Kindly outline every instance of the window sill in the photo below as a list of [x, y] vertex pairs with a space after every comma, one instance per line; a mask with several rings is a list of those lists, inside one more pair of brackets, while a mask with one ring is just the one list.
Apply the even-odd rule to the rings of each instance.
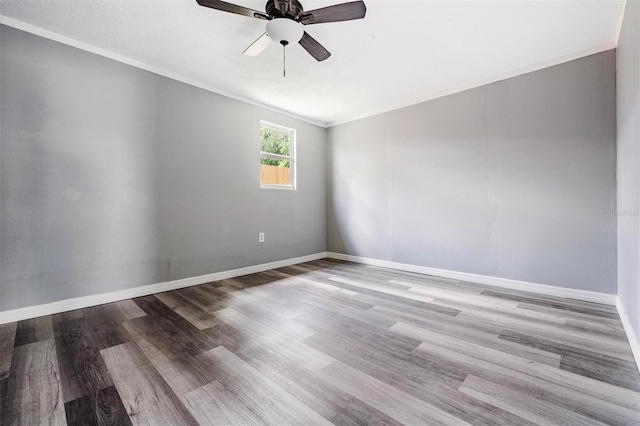
[[290, 191], [294, 191], [295, 187], [292, 185], [281, 185], [265, 184], [260, 184], [260, 189], [284, 190]]

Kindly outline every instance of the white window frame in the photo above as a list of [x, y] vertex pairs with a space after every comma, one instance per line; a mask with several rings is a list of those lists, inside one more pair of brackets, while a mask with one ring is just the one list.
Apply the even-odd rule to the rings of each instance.
[[[260, 173], [258, 177], [259, 179], [261, 189], [290, 190], [296, 190], [296, 179], [297, 175], [296, 162], [296, 130], [291, 128], [280, 125], [262, 120], [260, 120], [260, 127], [259, 138], [260, 138], [262, 128], [267, 127], [272, 129], [286, 132], [290, 134], [290, 156], [285, 156], [259, 151], [259, 164], [263, 164], [261, 162], [262, 158], [268, 158], [278, 160], [284, 160], [289, 162], [290, 184], [286, 185], [280, 184], [262, 184]], [[259, 139], [259, 148], [261, 148], [261, 140]]]

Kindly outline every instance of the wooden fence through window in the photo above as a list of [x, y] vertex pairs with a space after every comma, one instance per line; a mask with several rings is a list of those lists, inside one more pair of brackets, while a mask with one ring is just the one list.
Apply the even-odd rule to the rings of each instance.
[[271, 184], [290, 185], [290, 169], [282, 167], [261, 164], [261, 184]]

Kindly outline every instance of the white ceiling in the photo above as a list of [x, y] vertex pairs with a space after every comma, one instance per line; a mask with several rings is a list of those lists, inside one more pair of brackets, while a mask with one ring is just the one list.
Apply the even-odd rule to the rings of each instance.
[[[265, 22], [198, 6], [195, 0], [154, 1], [1, 1], [0, 7], [4, 23], [43, 34], [56, 33], [72, 44], [72, 39], [96, 47], [95, 51], [114, 57], [126, 57], [144, 64], [148, 68], [241, 99], [268, 106], [320, 124], [335, 124], [412, 104], [615, 47], [624, 2], [620, 0], [581, 1], [429, 1], [365, 0], [368, 10], [366, 19], [356, 21], [306, 26], [306, 30], [333, 54], [328, 60], [318, 63], [297, 44], [287, 50], [287, 78], [282, 77], [282, 47], [274, 44], [256, 58], [242, 55], [245, 48], [263, 33]], [[301, 0], [306, 11], [342, 1]], [[237, 0], [237, 4], [263, 11], [265, 1]]]

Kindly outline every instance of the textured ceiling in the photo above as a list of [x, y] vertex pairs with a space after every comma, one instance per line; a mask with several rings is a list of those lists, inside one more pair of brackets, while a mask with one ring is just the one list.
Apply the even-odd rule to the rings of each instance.
[[[157, 1], [1, 1], [0, 10], [5, 22], [15, 26], [37, 27], [140, 62], [228, 95], [266, 105], [321, 124], [334, 124], [413, 104], [464, 89], [614, 47], [620, 23], [623, 1], [387, 1], [365, 0], [369, 11], [365, 20], [307, 26], [306, 30], [333, 54], [328, 60], [318, 63], [297, 44], [287, 50], [287, 78], [282, 77], [282, 46], [273, 44], [257, 58], [242, 55], [245, 48], [264, 32], [264, 21], [199, 7], [195, 0]], [[300, 0], [307, 11], [342, 1]], [[237, 4], [264, 11], [264, 1], [237, 0]]]

